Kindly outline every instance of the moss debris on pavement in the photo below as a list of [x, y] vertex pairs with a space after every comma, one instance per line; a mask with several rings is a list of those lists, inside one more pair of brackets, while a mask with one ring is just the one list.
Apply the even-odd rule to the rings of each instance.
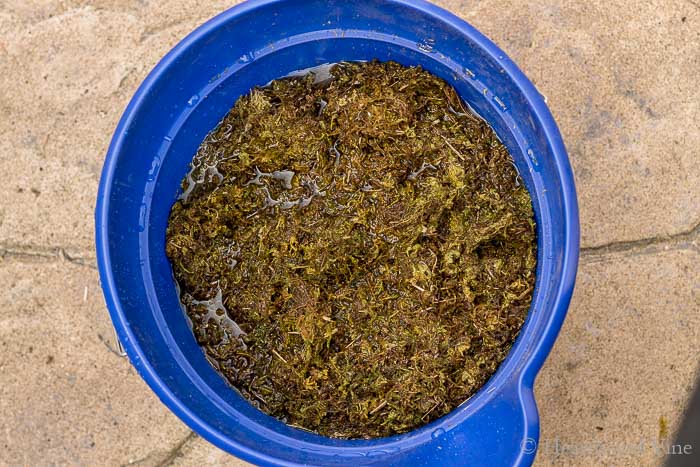
[[467, 109], [451, 86], [421, 68], [376, 62], [344, 63], [303, 76], [277, 80], [240, 98], [228, 115], [203, 141], [182, 184], [183, 194], [171, 209], [166, 248], [195, 336], [212, 365], [253, 405], [293, 426], [337, 438], [372, 438], [406, 432], [443, 416], [473, 395], [495, 372], [518, 335], [530, 305], [535, 280], [536, 236], [531, 200], [507, 152], [490, 127]]

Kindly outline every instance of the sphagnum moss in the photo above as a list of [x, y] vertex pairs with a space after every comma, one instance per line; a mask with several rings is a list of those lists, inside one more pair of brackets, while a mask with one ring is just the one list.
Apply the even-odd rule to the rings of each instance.
[[371, 438], [406, 432], [446, 414], [474, 394], [486, 382], [506, 356], [526, 317], [535, 283], [536, 239], [531, 199], [520, 181], [508, 153], [489, 126], [469, 112], [450, 85], [421, 69], [375, 62], [339, 64], [332, 69], [333, 81], [315, 84], [314, 75], [276, 81], [243, 97], [200, 146], [183, 186], [184, 194], [172, 209], [166, 247], [195, 335], [211, 362], [252, 404], [294, 426], [338, 438]]

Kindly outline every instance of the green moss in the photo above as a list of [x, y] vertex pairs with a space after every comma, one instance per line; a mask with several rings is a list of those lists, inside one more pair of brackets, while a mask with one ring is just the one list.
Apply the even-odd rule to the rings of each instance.
[[524, 321], [531, 300], [536, 259], [535, 225], [529, 194], [520, 184], [509, 154], [489, 126], [468, 112], [450, 85], [420, 69], [378, 62], [358, 64], [344, 63], [332, 68], [333, 80], [320, 87], [311, 77], [278, 80], [241, 98], [217, 128], [203, 142], [194, 159], [192, 173], [182, 182], [185, 195], [172, 209], [166, 247], [196, 338], [219, 371], [254, 405], [292, 425], [333, 437], [362, 438], [385, 436], [408, 431], [444, 415], [469, 398], [490, 378], [507, 354]]

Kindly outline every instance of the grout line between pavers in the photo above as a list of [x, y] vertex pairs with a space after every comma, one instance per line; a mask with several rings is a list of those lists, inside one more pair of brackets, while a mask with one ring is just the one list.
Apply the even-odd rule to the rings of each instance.
[[49, 262], [60, 261], [65, 261], [76, 265], [97, 270], [96, 258], [85, 255], [74, 255], [67, 253], [65, 248], [61, 247], [40, 247], [29, 245], [0, 245], [0, 258], [9, 258], [33, 260], [41, 260]]
[[[648, 254], [672, 250], [693, 250], [700, 253], [700, 221], [690, 229], [670, 236], [660, 236], [628, 241], [620, 241], [589, 247], [583, 247], [580, 251], [581, 260], [585, 263], [592, 262], [614, 254], [629, 254], [633, 255]], [[0, 245], [0, 258], [9, 258], [51, 261], [66, 261], [76, 265], [97, 270], [96, 259], [87, 255], [72, 255], [67, 253], [65, 247], [41, 247], [30, 245]]]
[[156, 467], [165, 467], [171, 465], [178, 457], [182, 455], [182, 449], [191, 441], [198, 437], [194, 431], [190, 431], [188, 435], [174, 446], [168, 453], [164, 460], [158, 463]]
[[636, 240], [613, 242], [597, 246], [581, 248], [581, 256], [582, 262], [592, 262], [598, 259], [615, 254], [629, 255], [651, 254], [664, 251], [675, 250], [692, 250], [700, 252], [700, 245], [697, 244], [700, 237], [700, 221], [688, 230], [669, 236], [659, 236]]
[[175, 444], [172, 448], [166, 451], [158, 450], [153, 450], [143, 457], [133, 460], [121, 465], [121, 467], [137, 466], [150, 461], [154, 461], [159, 457], [164, 456], [163, 459], [154, 464], [157, 467], [164, 467], [172, 464], [181, 454], [182, 449], [186, 446], [186, 444], [197, 437], [196, 433], [190, 430], [186, 436]]

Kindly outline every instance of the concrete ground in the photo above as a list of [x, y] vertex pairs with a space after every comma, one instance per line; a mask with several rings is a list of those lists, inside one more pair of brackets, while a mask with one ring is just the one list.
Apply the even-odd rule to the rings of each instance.
[[[444, 0], [437, 2], [469, 21], [505, 49], [546, 96], [566, 141], [576, 176], [581, 212], [583, 250], [576, 291], [567, 322], [536, 384], [542, 427], [538, 465], [659, 465], [684, 410], [700, 364], [700, 131], [700, 0], [600, 1]], [[3, 0], [0, 4], [0, 167], [7, 179], [0, 189], [0, 463], [10, 465], [77, 464], [90, 465], [244, 465], [196, 436], [158, 401], [126, 360], [115, 355], [111, 326], [100, 290], [93, 249], [93, 210], [102, 161], [115, 125], [135, 89], [161, 56], [190, 30], [235, 2], [214, 0]]]

